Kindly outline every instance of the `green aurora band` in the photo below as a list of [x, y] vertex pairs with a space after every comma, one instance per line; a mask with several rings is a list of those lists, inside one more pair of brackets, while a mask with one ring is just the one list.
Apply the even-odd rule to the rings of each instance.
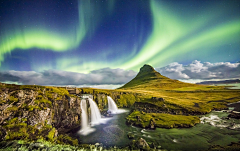
[[[204, 17], [197, 17], [189, 18], [180, 16], [162, 3], [152, 0], [150, 4], [152, 15], [153, 24], [152, 25], [152, 32], [148, 38], [144, 45], [136, 55], [127, 61], [123, 62], [121, 58], [110, 64], [106, 62], [97, 60], [84, 62], [81, 67], [78, 65], [79, 59], [84, 60], [84, 56], [79, 57], [59, 58], [56, 60], [58, 69], [69, 71], [87, 73], [93, 70], [106, 67], [115, 68], [129, 69], [137, 71], [142, 65], [147, 63], [157, 67], [166, 65], [176, 60], [170, 59], [174, 57], [180, 61], [184, 60], [184, 55], [188, 52], [200, 50], [203, 51], [210, 51], [210, 48], [222, 46], [229, 43], [239, 42], [240, 28], [240, 21], [239, 17], [227, 22], [226, 21], [213, 27], [211, 26], [213, 18], [219, 17], [218, 14], [211, 13], [211, 7], [200, 14]], [[78, 6], [79, 12], [79, 19], [77, 25], [73, 27], [67, 32], [68, 34], [53, 32], [46, 28], [36, 29], [32, 28], [32, 29], [17, 30], [10, 32], [6, 32], [4, 36], [0, 38], [0, 66], [4, 59], [4, 55], [16, 49], [22, 49], [39, 48], [45, 50], [49, 50], [61, 52], [70, 51], [74, 48], [77, 48], [85, 37], [91, 35], [98, 24], [101, 20], [98, 14], [101, 14], [101, 8], [97, 9], [90, 1], [81, 1]], [[108, 1], [108, 11], [112, 11], [114, 7], [113, 1]], [[88, 16], [84, 15], [86, 11], [94, 16], [94, 18], [90, 20]], [[214, 7], [216, 12], [222, 11], [221, 14], [226, 13], [219, 7]], [[205, 28], [210, 25], [210, 28]]]
[[[151, 1], [151, 8], [153, 16], [153, 29], [152, 33], [148, 39], [144, 46], [138, 54], [132, 59], [124, 64], [119, 68], [137, 70], [144, 64], [150, 64], [154, 66], [158, 65], [164, 66], [171, 63], [171, 58], [178, 55], [201, 48], [211, 48], [216, 46], [220, 46], [226, 44], [230, 42], [239, 42], [240, 28], [240, 20], [233, 21], [228, 23], [222, 24], [209, 30], [202, 32], [197, 31], [201, 29], [215, 17], [214, 14], [209, 13], [204, 15], [204, 19], [197, 18], [197, 20], [190, 21], [189, 20], [187, 24], [192, 26], [186, 26], [186, 22], [183, 22], [184, 18], [180, 19], [174, 16], [173, 13], [168, 10], [166, 6], [155, 1]], [[187, 38], [182, 41], [180, 40], [190, 35], [194, 33], [194, 32], [199, 32], [192, 37]], [[181, 56], [184, 57], [184, 55]]]
[[[4, 59], [4, 55], [16, 49], [22, 49], [39, 48], [43, 50], [50, 50], [60, 52], [64, 51], [68, 51], [79, 46], [84, 38], [88, 32], [93, 32], [95, 28], [100, 20], [99, 17], [97, 17], [93, 20], [89, 16], [100, 16], [94, 14], [101, 14], [101, 10], [100, 6], [95, 5], [89, 1], [82, 1], [78, 0], [78, 8], [79, 16], [77, 26], [72, 27], [66, 34], [57, 33], [43, 27], [39, 29], [40, 28], [34, 28], [20, 29], [16, 28], [15, 30], [5, 33], [5, 35], [0, 38], [0, 66]], [[113, 11], [114, 5], [113, 1], [109, 1], [108, 4], [109, 11]]]

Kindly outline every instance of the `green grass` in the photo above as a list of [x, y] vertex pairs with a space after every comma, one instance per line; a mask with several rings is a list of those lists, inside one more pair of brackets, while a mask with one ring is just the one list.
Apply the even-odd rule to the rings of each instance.
[[27, 108], [28, 111], [33, 111], [35, 109], [41, 109], [39, 106], [31, 105], [24, 107]]
[[13, 97], [15, 96], [10, 96], [9, 99], [9, 104], [14, 102], [18, 102], [18, 98]]
[[16, 106], [11, 106], [13, 107], [9, 107], [6, 109], [10, 112], [14, 112], [18, 110], [18, 107]]
[[51, 107], [52, 106], [52, 102], [46, 99], [42, 99], [38, 100], [35, 100], [35, 103], [39, 105], [40, 104], [46, 104]]
[[58, 144], [69, 144], [74, 146], [78, 145], [78, 140], [77, 139], [73, 139], [73, 138], [65, 134], [65, 135], [62, 134], [58, 136], [57, 141]]
[[[137, 111], [133, 111], [127, 118], [127, 120], [129, 124], [132, 124], [145, 128], [149, 127], [151, 121], [153, 121], [154, 122], [156, 127], [165, 128], [184, 127], [191, 127], [200, 122], [199, 118], [196, 116], [190, 116], [178, 115], [174, 115], [162, 113], [148, 113]], [[137, 117], [139, 117], [140, 120], [139, 121]]]
[[45, 121], [45, 123], [38, 123], [42, 125], [42, 128], [40, 129], [37, 128], [37, 125], [31, 126], [32, 125], [27, 125], [26, 120], [27, 122], [27, 119], [23, 119], [20, 121], [19, 122], [17, 117], [12, 119], [2, 126], [7, 130], [7, 136], [6, 134], [5, 140], [35, 140], [40, 139], [47, 140], [51, 142], [53, 142], [57, 139], [55, 136], [56, 129], [51, 125], [47, 125]]

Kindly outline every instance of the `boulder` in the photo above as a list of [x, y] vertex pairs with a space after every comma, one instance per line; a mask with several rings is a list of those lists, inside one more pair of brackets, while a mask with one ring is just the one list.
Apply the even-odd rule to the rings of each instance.
[[52, 123], [52, 116], [51, 116], [52, 114], [50, 109], [48, 107], [46, 110], [36, 111], [35, 109], [34, 113], [30, 114], [28, 118], [28, 124], [34, 126], [34, 125], [38, 125], [38, 127], [36, 128], [40, 129], [41, 129], [41, 128], [45, 123], [46, 120], [48, 122], [45, 124], [51, 125]]
[[150, 120], [149, 128], [150, 127], [151, 129], [155, 129], [155, 122], [153, 118]]
[[23, 98], [24, 97], [24, 93], [23, 90], [20, 90], [17, 94], [18, 99], [19, 98]]
[[1, 126], [0, 127], [0, 141], [3, 141], [4, 140], [7, 133], [5, 129]]
[[140, 149], [146, 149], [150, 148], [147, 142], [142, 138], [138, 139], [136, 142], [136, 146]]
[[240, 113], [237, 113], [233, 112], [227, 116], [230, 118], [240, 119]]
[[166, 99], [159, 97], [161, 98], [157, 97], [152, 97], [152, 100], [156, 101], [160, 101], [164, 102], [165, 100]]
[[130, 132], [127, 134], [127, 135], [129, 139], [133, 139], [134, 138], [134, 134]]

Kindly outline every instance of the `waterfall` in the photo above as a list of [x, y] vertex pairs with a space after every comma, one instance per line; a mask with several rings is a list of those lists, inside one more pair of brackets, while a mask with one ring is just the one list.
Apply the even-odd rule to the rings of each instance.
[[91, 123], [92, 125], [99, 124], [101, 119], [101, 115], [98, 107], [96, 103], [90, 98], [88, 98], [90, 104], [91, 112]]
[[84, 99], [81, 100], [81, 108], [82, 112], [81, 119], [81, 130], [78, 132], [82, 135], [89, 135], [87, 134], [91, 133], [97, 129], [90, 127], [96, 125], [97, 125], [101, 123], [102, 123], [102, 124], [107, 122], [110, 118], [104, 119], [101, 118], [101, 115], [98, 107], [96, 103], [90, 98], [85, 96], [85, 98], [87, 98], [90, 105], [91, 115], [91, 126], [89, 125], [88, 120], [87, 103], [88, 102]]
[[81, 102], [81, 108], [82, 112], [81, 121], [81, 130], [79, 131], [83, 131], [87, 129], [88, 127], [88, 123], [87, 108], [87, 104], [85, 99], [82, 99]]
[[111, 113], [117, 113], [118, 109], [117, 105], [116, 104], [113, 99], [109, 96], [107, 96], [108, 102], [108, 111], [111, 111]]

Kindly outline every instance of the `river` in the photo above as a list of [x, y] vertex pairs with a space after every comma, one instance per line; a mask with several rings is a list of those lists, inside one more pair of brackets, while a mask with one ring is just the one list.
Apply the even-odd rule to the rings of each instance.
[[[156, 130], [149, 130], [140, 128], [133, 126], [129, 126], [125, 124], [126, 120], [125, 117], [129, 114], [129, 110], [126, 109], [123, 113], [114, 115], [104, 124], [97, 125], [91, 128], [96, 130], [85, 136], [79, 134], [76, 134], [82, 144], [94, 144], [99, 143], [105, 146], [114, 146], [123, 147], [129, 144], [132, 140], [127, 138], [127, 134], [130, 133], [134, 134], [135, 138], [141, 137], [148, 142], [153, 142], [155, 145], [167, 150], [185, 150], [183, 151], [192, 150], [203, 150], [207, 149], [212, 145], [220, 145], [225, 146], [233, 142], [238, 142], [240, 139], [240, 120], [227, 118], [229, 111], [213, 111], [206, 115], [201, 115], [201, 121], [202, 122], [191, 128], [176, 128], [170, 129], [156, 128]], [[234, 108], [230, 108], [231, 110]]]

